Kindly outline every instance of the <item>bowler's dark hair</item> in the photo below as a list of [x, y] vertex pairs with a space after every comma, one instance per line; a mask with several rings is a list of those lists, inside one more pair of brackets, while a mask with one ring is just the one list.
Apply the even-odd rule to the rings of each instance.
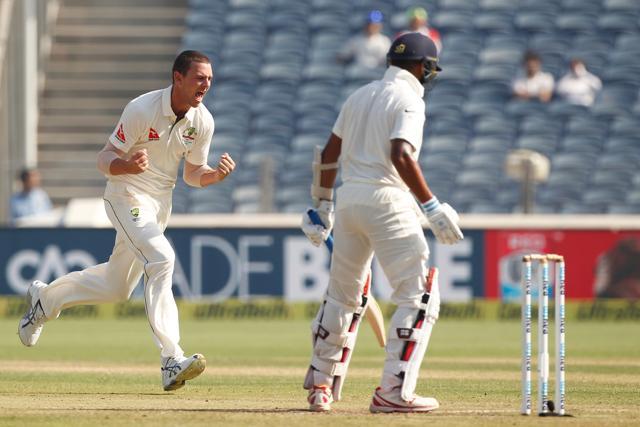
[[172, 77], [174, 72], [178, 72], [183, 75], [186, 75], [191, 66], [192, 62], [197, 62], [201, 63], [210, 64], [209, 58], [203, 53], [198, 51], [192, 50], [185, 50], [180, 53], [176, 58], [173, 65], [172, 72]]

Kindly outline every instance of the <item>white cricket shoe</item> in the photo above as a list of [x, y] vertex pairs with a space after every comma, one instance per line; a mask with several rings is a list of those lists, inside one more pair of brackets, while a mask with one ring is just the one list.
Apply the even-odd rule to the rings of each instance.
[[327, 386], [314, 386], [310, 391], [307, 399], [309, 403], [310, 407], [309, 406], [310, 411], [319, 412], [325, 412], [331, 410], [331, 403], [334, 402], [331, 389]]
[[43, 325], [46, 320], [46, 316], [43, 310], [39, 297], [40, 289], [44, 288], [48, 285], [40, 281], [37, 280], [32, 282], [26, 293], [27, 311], [21, 319], [19, 323], [18, 332], [19, 337], [23, 345], [28, 346], [34, 346], [37, 342], [43, 328]]
[[195, 354], [187, 358], [178, 359], [171, 357], [163, 359], [163, 363], [161, 367], [163, 385], [164, 391], [170, 391], [178, 389], [184, 386], [186, 381], [193, 379], [200, 375], [205, 370], [206, 364], [206, 358], [201, 354]]
[[376, 388], [370, 406], [371, 413], [383, 412], [387, 413], [396, 412], [410, 413], [411, 412], [429, 412], [439, 408], [439, 403], [435, 398], [429, 397], [423, 397], [416, 395], [410, 401], [406, 401], [401, 398], [401, 390], [399, 386], [387, 392], [382, 391], [381, 387]]

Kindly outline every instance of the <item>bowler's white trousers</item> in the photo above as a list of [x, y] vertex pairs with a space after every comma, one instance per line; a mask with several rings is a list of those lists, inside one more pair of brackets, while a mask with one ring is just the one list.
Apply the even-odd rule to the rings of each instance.
[[337, 192], [336, 214], [334, 232], [334, 247], [331, 264], [331, 271], [328, 296], [354, 309], [359, 306], [366, 279], [374, 252], [393, 289], [392, 301], [400, 307], [419, 308], [424, 289], [429, 251], [422, 227], [419, 219], [422, 214], [411, 194], [395, 187], [355, 183], [345, 183]]
[[175, 255], [170, 243], [163, 234], [171, 212], [171, 191], [151, 195], [123, 182], [109, 181], [104, 194], [105, 211], [117, 232], [114, 248], [108, 262], [62, 276], [40, 291], [40, 299], [48, 319], [56, 318], [63, 309], [74, 306], [123, 301], [127, 301], [144, 273], [144, 299], [146, 312], [156, 343], [161, 351], [161, 357], [183, 357], [183, 351], [179, 345], [179, 321], [177, 308], [172, 291], [172, 279]]

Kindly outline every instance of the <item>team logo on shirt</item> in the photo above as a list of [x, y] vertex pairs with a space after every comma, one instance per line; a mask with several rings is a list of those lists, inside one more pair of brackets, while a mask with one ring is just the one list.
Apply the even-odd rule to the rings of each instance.
[[156, 141], [160, 139], [160, 138], [156, 130], [152, 128], [149, 129], [148, 140], [151, 141]]
[[130, 212], [133, 218], [132, 217], [133, 222], [138, 222], [142, 218], [138, 217], [140, 216], [140, 209], [137, 207], [133, 207], [135, 208], [130, 209]]
[[190, 127], [186, 129], [182, 135], [183, 141], [186, 145], [189, 145], [193, 143], [197, 135], [197, 131], [195, 127]]
[[117, 140], [123, 144], [126, 144], [126, 138], [123, 129], [123, 125], [121, 122], [116, 133], [116, 136]]

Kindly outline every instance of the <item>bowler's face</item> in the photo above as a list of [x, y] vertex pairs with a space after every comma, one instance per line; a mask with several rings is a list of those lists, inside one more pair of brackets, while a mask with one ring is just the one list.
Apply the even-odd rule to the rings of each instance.
[[190, 106], [196, 108], [203, 100], [211, 85], [213, 76], [211, 64], [207, 63], [193, 62], [185, 75], [176, 72], [175, 85], [181, 93], [184, 98]]

